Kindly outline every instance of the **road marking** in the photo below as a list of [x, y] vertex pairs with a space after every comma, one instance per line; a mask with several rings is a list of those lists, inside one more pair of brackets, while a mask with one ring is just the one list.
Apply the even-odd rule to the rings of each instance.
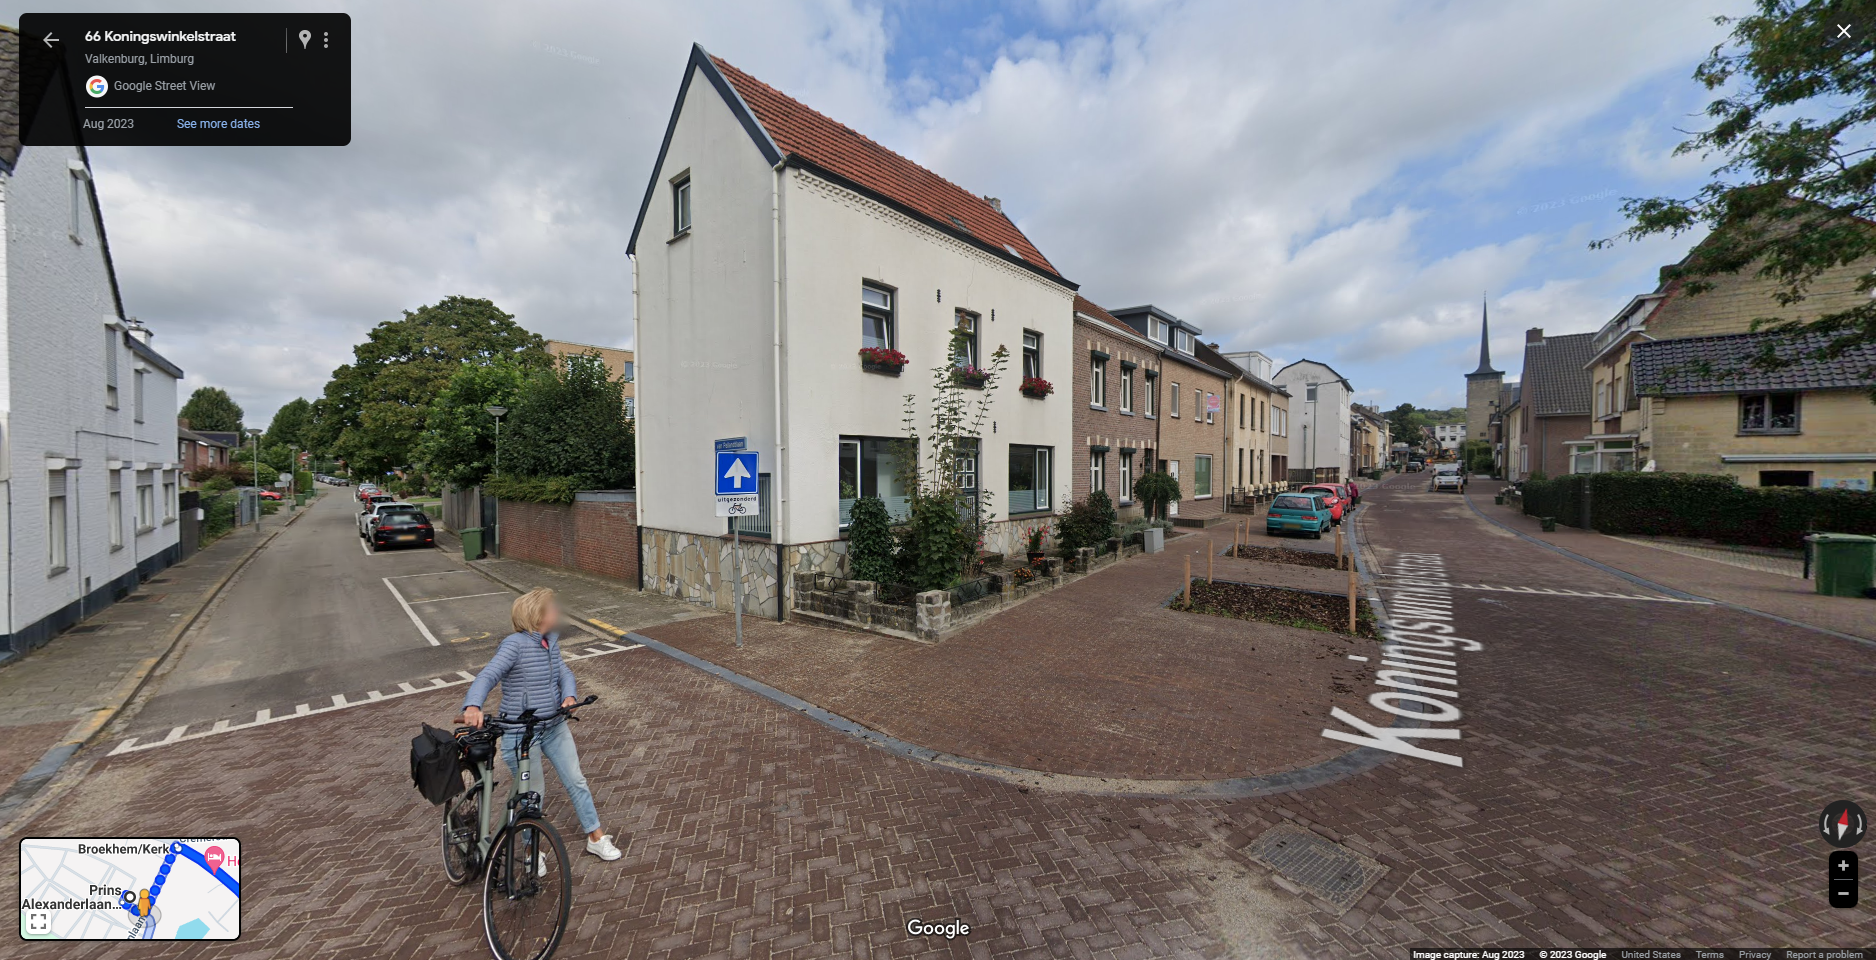
[[372, 556], [371, 550], [369, 548], [367, 541], [362, 538], [360, 538], [361, 551], [367, 556]]
[[441, 646], [440, 642], [423, 622], [388, 577], [381, 580], [391, 592], [399, 604], [429, 643], [433, 646]]
[[1368, 656], [1348, 655], [1347, 658], [1352, 661], [1365, 662], [1368, 660]]
[[[1465, 584], [1453, 583], [1441, 585], [1446, 589], [1516, 593], [1529, 595], [1659, 602], [1699, 605], [1712, 605], [1713, 601], [1702, 599], [1687, 599], [1656, 595], [1639, 595], [1592, 591], [1582, 591], [1557, 588], [1483, 584]], [[1380, 577], [1380, 586], [1386, 589], [1395, 589], [1397, 585], [1388, 581], [1404, 579], [1397, 577]], [[1406, 585], [1411, 585], [1411, 578], [1406, 578]]]
[[502, 595], [512, 595], [511, 591], [504, 590], [492, 592], [436, 598], [420, 599], [409, 602], [413, 604], [437, 602]]
[[455, 574], [468, 573], [473, 571], [454, 570], [437, 572], [401, 575], [385, 579], [404, 579], [420, 577], [443, 576]]
[[[239, 723], [219, 719], [205, 729], [190, 734], [190, 724], [173, 727], [162, 740], [145, 743], [135, 736], [121, 741], [106, 756], [112, 756], [140, 752], [162, 746], [206, 738], [366, 705], [471, 684], [475, 675], [458, 669], [453, 678], [431, 677], [428, 686], [419, 687], [407, 682], [399, 683], [400, 690], [387, 694], [377, 690], [368, 691], [363, 698], [350, 698], [343, 694], [330, 695], [332, 706], [312, 707], [308, 704], [298, 704], [293, 713], [275, 717], [269, 709], [257, 710], [254, 721]], [[562, 654], [565, 661], [575, 662], [616, 653], [647, 649], [641, 644], [608, 641], [575, 653]]]

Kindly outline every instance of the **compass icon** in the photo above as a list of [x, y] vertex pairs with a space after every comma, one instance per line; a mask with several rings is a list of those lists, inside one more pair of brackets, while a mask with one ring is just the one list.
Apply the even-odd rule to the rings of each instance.
[[1855, 845], [1863, 838], [1868, 826], [1866, 815], [1860, 806], [1850, 800], [1841, 800], [1832, 803], [1825, 808], [1818, 820], [1818, 829], [1821, 837], [1832, 847], [1847, 848]]

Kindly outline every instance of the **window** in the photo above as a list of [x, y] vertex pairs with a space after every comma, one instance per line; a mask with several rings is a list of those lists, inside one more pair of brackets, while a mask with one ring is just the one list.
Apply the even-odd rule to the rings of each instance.
[[959, 310], [956, 314], [956, 321], [953, 358], [956, 365], [960, 367], [977, 367], [979, 355], [978, 346], [978, 316], [967, 311]]
[[1193, 488], [1195, 498], [1206, 498], [1212, 496], [1212, 485], [1211, 478], [1212, 456], [1205, 454], [1195, 455], [1193, 473]]
[[895, 329], [891, 291], [868, 284], [862, 284], [862, 348], [892, 349], [894, 343]]
[[682, 236], [690, 230], [692, 225], [692, 186], [690, 177], [687, 173], [672, 182], [673, 220], [673, 237]]
[[1740, 398], [1740, 433], [1789, 434], [1799, 433], [1799, 395], [1795, 393], [1744, 394]]
[[1244, 449], [1240, 447], [1236, 452], [1236, 487], [1243, 488], [1245, 483], [1244, 466], [1245, 466]]
[[1105, 384], [1106, 359], [1097, 356], [1091, 358], [1090, 379], [1090, 402], [1093, 407], [1105, 407], [1106, 403]]
[[1041, 334], [1025, 330], [1023, 334], [1023, 377], [1028, 378], [1042, 378], [1041, 353]]
[[1119, 502], [1127, 503], [1132, 501], [1133, 453], [1129, 451], [1121, 451], [1119, 461]]
[[1306, 402], [1316, 402], [1318, 398], [1318, 384], [1311, 383], [1306, 385]]
[[117, 488], [118, 478], [113, 471], [112, 478], [113, 489], [108, 492], [107, 511], [107, 524], [109, 528], [109, 543], [113, 550], [120, 549], [123, 545], [123, 508], [121, 490]]
[[909, 493], [901, 485], [899, 456], [894, 447], [903, 442], [888, 438], [842, 436], [839, 443], [838, 484], [839, 488], [839, 523], [843, 529], [850, 523], [851, 509], [855, 501], [862, 496], [877, 497], [884, 502], [889, 515], [897, 522], [909, 518]]
[[1170, 405], [1169, 416], [1175, 418], [1180, 417], [1180, 385], [1176, 382], [1171, 382], [1169, 391]]
[[1270, 425], [1268, 414], [1267, 403], [1261, 400], [1257, 406], [1257, 412], [1256, 429], [1261, 432], [1267, 431]]
[[1105, 451], [1093, 451], [1090, 458], [1090, 491], [1105, 491], [1106, 455]]
[[1812, 473], [1808, 471], [1782, 470], [1759, 471], [1759, 486], [1764, 487], [1778, 486], [1789, 487], [1808, 487], [1812, 485]]
[[728, 529], [731, 534], [739, 534], [744, 537], [751, 537], [765, 540], [770, 538], [772, 529], [771, 511], [772, 495], [772, 474], [761, 472], [758, 476], [758, 499], [757, 512], [752, 515], [729, 518]]
[[75, 243], [83, 243], [86, 202], [87, 198], [85, 184], [88, 177], [88, 171], [82, 161], [72, 160], [68, 164], [70, 190], [69, 195], [69, 237]]
[[1050, 484], [1052, 448], [1026, 445], [1011, 445], [1009, 449], [1009, 513], [1014, 514], [1051, 510]]
[[635, 420], [635, 397], [626, 397], [624, 400], [624, 415], [627, 420]]
[[1238, 409], [1239, 419], [1239, 428], [1242, 429], [1246, 428], [1245, 408], [1245, 396], [1241, 393], [1238, 398], [1239, 400]]
[[136, 423], [144, 423], [145, 377], [145, 371], [136, 369], [133, 373], [133, 416]]
[[105, 330], [104, 358], [105, 362], [105, 396], [107, 409], [119, 409], [118, 383], [118, 360], [119, 332], [115, 327], [107, 326]]
[[1147, 322], [1149, 339], [1163, 344], [1167, 342], [1167, 326], [1164, 321], [1157, 318], [1149, 317]]
[[625, 360], [622, 366], [622, 381], [628, 383], [635, 382], [635, 363], [631, 360]]
[[1123, 363], [1121, 370], [1120, 381], [1120, 409], [1124, 412], [1133, 412], [1133, 368]]
[[1188, 354], [1193, 352], [1193, 335], [1188, 331], [1182, 329], [1176, 331], [1176, 340], [1175, 347], [1180, 351]]
[[956, 486], [962, 491], [974, 498], [978, 490], [979, 464], [979, 441], [975, 438], [959, 439], [954, 474]]
[[[1216, 395], [1204, 392], [1203, 397], [1205, 420], [1208, 424], [1214, 422], [1215, 411], [1218, 405]], [[1195, 413], [1200, 400], [1201, 390], [1195, 390]]]
[[154, 527], [154, 491], [150, 472], [145, 471], [138, 474], [137, 483], [136, 525], [140, 534]]
[[51, 574], [62, 573], [67, 567], [67, 518], [66, 471], [50, 471], [48, 475], [49, 483], [47, 506], [48, 566]]
[[177, 498], [177, 482], [175, 473], [167, 471], [164, 474], [164, 480], [162, 493], [163, 501], [163, 514], [166, 523], [176, 520], [178, 507]]
[[1149, 372], [1144, 375], [1145, 380], [1142, 412], [1149, 417], [1153, 417], [1155, 413], [1157, 378], [1154, 374]]

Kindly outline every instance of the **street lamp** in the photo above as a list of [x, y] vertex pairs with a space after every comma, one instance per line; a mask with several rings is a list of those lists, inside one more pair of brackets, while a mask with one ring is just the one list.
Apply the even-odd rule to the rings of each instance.
[[504, 406], [500, 405], [491, 405], [484, 408], [495, 420], [495, 446], [494, 473], [499, 476], [499, 435], [501, 419], [509, 409]]
[[1306, 460], [1306, 469], [1310, 471], [1311, 479], [1314, 480], [1314, 466], [1313, 462], [1314, 446], [1311, 441], [1310, 434], [1310, 427], [1313, 421], [1318, 390], [1321, 382], [1306, 382], [1306, 421], [1304, 427], [1304, 437]]
[[258, 499], [260, 488], [258, 468], [260, 464], [259, 453], [259, 439], [263, 431], [258, 428], [248, 428], [247, 433], [252, 437], [254, 462], [254, 484], [256, 491], [256, 503], [255, 522], [258, 526], [260, 516]]

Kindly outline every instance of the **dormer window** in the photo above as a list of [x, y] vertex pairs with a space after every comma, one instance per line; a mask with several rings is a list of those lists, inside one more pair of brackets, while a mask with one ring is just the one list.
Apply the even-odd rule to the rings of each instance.
[[1175, 348], [1181, 352], [1189, 354], [1193, 352], [1194, 346], [1193, 335], [1188, 331], [1180, 329], [1175, 332]]

